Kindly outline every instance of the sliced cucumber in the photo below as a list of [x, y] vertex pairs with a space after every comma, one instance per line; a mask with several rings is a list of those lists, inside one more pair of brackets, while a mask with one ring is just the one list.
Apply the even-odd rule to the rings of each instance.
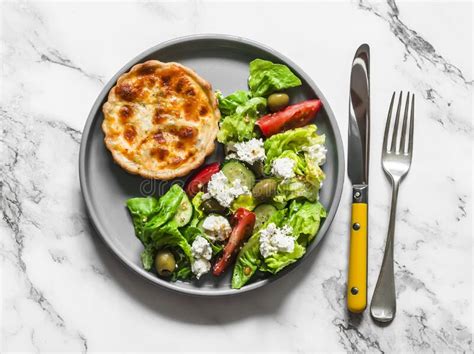
[[185, 226], [185, 225], [189, 223], [192, 217], [193, 213], [193, 207], [187, 195], [184, 195], [183, 198], [173, 219], [179, 227]]
[[238, 179], [240, 180], [241, 184], [245, 186], [250, 190], [252, 189], [255, 183], [255, 175], [242, 163], [235, 160], [231, 160], [223, 165], [222, 171], [229, 181], [233, 182]]
[[256, 230], [260, 229], [277, 210], [273, 205], [267, 204], [262, 204], [257, 207], [254, 211], [256, 218], [255, 223], [254, 230]]

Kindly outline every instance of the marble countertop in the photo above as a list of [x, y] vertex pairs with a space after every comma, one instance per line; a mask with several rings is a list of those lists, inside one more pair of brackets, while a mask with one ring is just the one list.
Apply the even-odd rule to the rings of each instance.
[[[472, 104], [473, 92], [472, 69], [472, 3], [368, 1], [342, 2], [228, 2], [206, 1], [157, 2], [1, 2], [2, 89], [1, 93], [0, 170], [1, 339], [0, 351], [231, 351], [297, 351], [450, 352], [472, 351]], [[82, 128], [97, 94], [118, 69], [138, 53], [162, 41], [195, 33], [224, 33], [242, 36], [267, 44], [294, 60], [314, 79], [331, 104], [346, 143], [350, 64], [355, 50], [363, 41], [371, 45], [372, 121], [369, 292], [370, 300], [381, 263], [388, 221], [390, 186], [380, 166], [380, 149], [389, 99], [394, 90], [411, 90], [417, 97], [414, 157], [412, 168], [400, 191], [395, 250], [398, 313], [390, 326], [377, 326], [366, 311], [362, 316], [350, 316], [345, 309], [345, 295], [350, 197], [350, 181], [345, 182], [343, 197], [330, 233], [310, 259], [290, 275], [269, 286], [237, 297], [208, 299], [177, 295], [153, 286], [129, 271], [111, 254], [88, 224], [78, 180], [78, 156]]]

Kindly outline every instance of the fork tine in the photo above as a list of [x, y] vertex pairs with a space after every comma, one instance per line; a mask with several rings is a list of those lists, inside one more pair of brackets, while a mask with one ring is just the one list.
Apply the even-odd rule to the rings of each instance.
[[406, 135], [408, 115], [410, 92], [408, 92], [406, 97], [406, 101], [405, 106], [404, 115], [401, 133], [401, 139], [400, 146], [397, 152], [399, 151], [401, 152], [405, 152], [406, 150], [405, 145], [406, 147]]
[[400, 117], [400, 113], [402, 97], [402, 91], [400, 91], [400, 92], [397, 109], [395, 120], [394, 127], [392, 134], [391, 146], [390, 151], [392, 152], [396, 152], [397, 143]]
[[414, 118], [415, 100], [415, 96], [416, 95], [412, 94], [411, 113], [410, 122], [409, 139], [408, 144], [408, 148], [407, 152], [410, 156], [412, 154], [413, 150], [413, 144], [414, 124]]
[[393, 105], [396, 92], [393, 92], [389, 108], [387, 119], [384, 136], [383, 141], [383, 149], [386, 149], [384, 150], [389, 151], [388, 141], [388, 137], [389, 133], [391, 120]]

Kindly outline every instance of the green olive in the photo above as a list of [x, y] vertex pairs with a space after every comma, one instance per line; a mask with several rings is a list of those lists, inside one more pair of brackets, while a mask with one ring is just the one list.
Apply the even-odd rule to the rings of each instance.
[[218, 201], [212, 198], [205, 201], [201, 204], [201, 208], [206, 214], [210, 214], [214, 213], [223, 215], [226, 214], [226, 208], [220, 205]]
[[267, 102], [269, 108], [271, 112], [276, 112], [288, 106], [289, 102], [289, 97], [287, 94], [283, 93], [276, 93], [272, 94], [268, 97]]
[[157, 253], [155, 260], [155, 267], [157, 272], [159, 276], [164, 277], [169, 277], [174, 271], [176, 267], [176, 263], [174, 255], [170, 251], [166, 250], [162, 250]]
[[249, 165], [250, 168], [257, 178], [260, 178], [264, 176], [264, 163], [260, 160], [255, 162], [251, 165]]
[[253, 197], [259, 201], [270, 201], [276, 194], [277, 190], [277, 186], [278, 184], [276, 180], [271, 178], [267, 178], [260, 181], [256, 184], [252, 190], [252, 193]]
[[224, 149], [225, 154], [227, 155], [233, 152], [235, 152], [235, 143], [233, 142], [227, 142], [229, 143], [225, 144]]

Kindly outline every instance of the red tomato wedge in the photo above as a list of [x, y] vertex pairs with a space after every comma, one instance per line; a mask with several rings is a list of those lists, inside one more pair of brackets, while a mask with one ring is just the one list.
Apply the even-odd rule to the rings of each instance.
[[256, 123], [259, 127], [265, 137], [267, 137], [287, 130], [307, 125], [315, 116], [322, 106], [320, 99], [314, 99], [301, 102], [287, 107], [281, 111], [263, 116]]
[[220, 166], [218, 162], [204, 166], [187, 184], [185, 190], [188, 196], [192, 197], [202, 190], [203, 186], [209, 182], [212, 176], [220, 170]]
[[226, 245], [223, 250], [223, 254], [219, 260], [213, 265], [213, 276], [220, 276], [228, 267], [244, 242], [251, 234], [253, 230], [256, 218], [254, 213], [244, 208], [238, 208], [232, 218], [233, 229]]

